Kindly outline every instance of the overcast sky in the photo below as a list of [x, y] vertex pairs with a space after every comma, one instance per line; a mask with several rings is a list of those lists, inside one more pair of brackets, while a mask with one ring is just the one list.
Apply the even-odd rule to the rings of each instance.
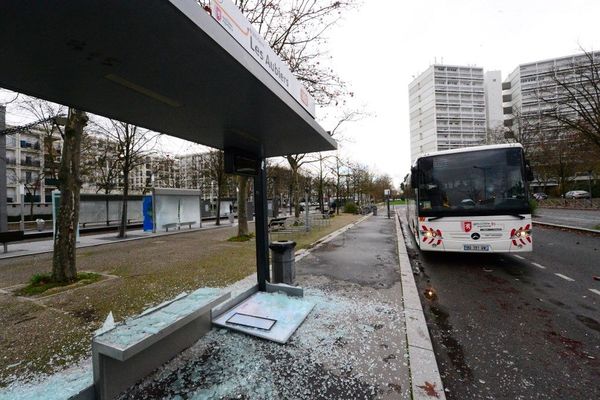
[[[375, 168], [377, 172], [390, 174], [397, 185], [409, 169], [410, 159], [408, 107], [408, 83], [434, 62], [449, 64], [476, 65], [488, 70], [501, 70], [503, 78], [522, 63], [578, 53], [580, 46], [588, 50], [600, 50], [600, 0], [415, 0], [411, 1], [389, 0], [364, 0], [360, 9], [346, 15], [341, 23], [330, 32], [330, 51], [332, 66], [349, 85], [355, 94], [349, 107], [368, 112], [370, 116], [358, 122], [346, 125], [344, 135], [350, 140], [341, 144], [341, 151], [354, 159]], [[180, 153], [195, 150], [190, 144], [173, 140], [166, 143], [169, 151]], [[322, 116], [332, 112], [318, 109], [321, 123], [326, 130], [332, 129], [333, 121], [322, 120]], [[9, 109], [8, 123], [18, 123], [19, 111]]]
[[342, 144], [343, 149], [353, 157], [376, 168], [380, 172], [391, 175], [397, 185], [410, 168], [408, 100], [408, 84], [419, 74], [435, 62], [448, 64], [475, 65], [488, 70], [501, 70], [503, 79], [520, 64], [540, 60], [578, 53], [580, 46], [588, 50], [600, 50], [600, 0], [434, 0], [425, 1], [365, 0], [359, 11], [347, 16], [340, 26], [331, 33], [330, 46], [334, 67], [344, 79], [351, 84], [357, 108], [363, 105], [375, 116], [347, 126], [345, 134], [353, 139], [353, 143]]

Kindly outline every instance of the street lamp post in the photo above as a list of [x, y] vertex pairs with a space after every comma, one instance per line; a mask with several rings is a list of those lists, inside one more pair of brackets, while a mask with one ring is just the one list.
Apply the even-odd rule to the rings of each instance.
[[25, 190], [25, 186], [22, 182], [19, 186], [20, 207], [20, 230], [24, 232], [24, 204]]
[[592, 170], [589, 170], [588, 173], [588, 184], [590, 197], [589, 198], [590, 202], [590, 206], [593, 206], [592, 186]]

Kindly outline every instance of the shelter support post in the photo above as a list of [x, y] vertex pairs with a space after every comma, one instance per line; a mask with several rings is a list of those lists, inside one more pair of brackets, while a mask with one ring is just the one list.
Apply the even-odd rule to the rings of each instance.
[[267, 212], [267, 185], [265, 163], [265, 159], [260, 159], [260, 166], [258, 175], [254, 177], [254, 195], [256, 220], [255, 224], [256, 232], [256, 248], [257, 270], [258, 287], [259, 291], [266, 291], [266, 283], [269, 279], [269, 258]]
[[[7, 206], [7, 185], [6, 162], [6, 134], [0, 134], [0, 232], [8, 231]], [[4, 130], [6, 128], [5, 123], [5, 116], [6, 108], [0, 104], [0, 130]], [[5, 242], [4, 247], [6, 254], [6, 244]]]

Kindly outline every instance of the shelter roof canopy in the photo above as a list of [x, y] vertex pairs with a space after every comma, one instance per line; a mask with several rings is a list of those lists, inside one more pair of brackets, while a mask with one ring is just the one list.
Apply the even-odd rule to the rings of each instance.
[[194, 0], [84, 0], [64, 2], [42, 2], [34, 0], [3, 2], [0, 6], [0, 36], [6, 39], [0, 45], [3, 61], [0, 65], [0, 86], [216, 148], [234, 147], [258, 153], [266, 157], [336, 149], [336, 143], [297, 101], [208, 14]]

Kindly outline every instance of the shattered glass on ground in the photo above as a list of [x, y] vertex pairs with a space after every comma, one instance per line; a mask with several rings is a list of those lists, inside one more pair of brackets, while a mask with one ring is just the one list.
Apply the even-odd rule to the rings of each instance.
[[127, 321], [123, 325], [119, 325], [107, 332], [96, 337], [96, 341], [121, 349], [125, 349], [141, 341], [150, 336], [159, 332], [166, 327], [194, 312], [216, 298], [222, 293], [221, 289], [213, 288], [201, 288], [185, 296], [179, 296], [173, 301], [162, 307], [158, 306], [144, 312], [140, 316]]
[[404, 322], [398, 305], [370, 295], [373, 291], [353, 285], [344, 285], [344, 290], [331, 289], [330, 283], [320, 278], [322, 284], [306, 290], [305, 299], [315, 303], [315, 308], [285, 346], [223, 329], [214, 329], [192, 347], [126, 393], [120, 399], [152, 399], [159, 398], [182, 399], [337, 399], [408, 398], [408, 392], [401, 377], [406, 375], [407, 363], [404, 340], [393, 340], [390, 336], [405, 338]]
[[24, 383], [17, 380], [0, 390], [0, 400], [30, 400], [34, 399], [55, 400], [62, 400], [67, 399], [81, 391], [92, 384], [93, 378], [91, 360], [89, 359], [80, 364], [55, 374], [51, 375], [41, 376], [30, 382]]

